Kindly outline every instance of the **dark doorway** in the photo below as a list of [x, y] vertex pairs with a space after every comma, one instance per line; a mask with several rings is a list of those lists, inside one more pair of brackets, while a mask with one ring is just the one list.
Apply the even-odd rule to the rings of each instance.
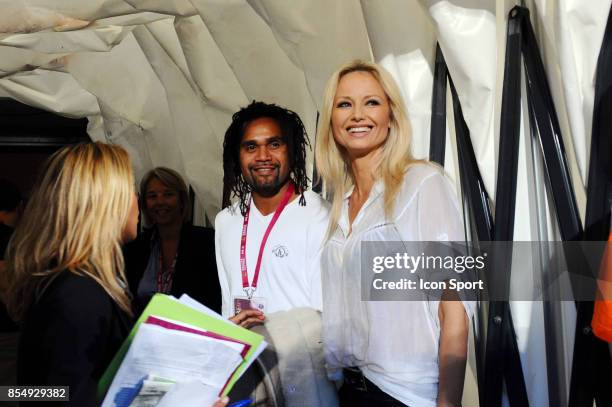
[[8, 179], [19, 186], [23, 194], [27, 197], [36, 179], [39, 169], [48, 156], [63, 146], [89, 140], [87, 133], [87, 119], [72, 119], [26, 105], [9, 98], [0, 98], [0, 177]]

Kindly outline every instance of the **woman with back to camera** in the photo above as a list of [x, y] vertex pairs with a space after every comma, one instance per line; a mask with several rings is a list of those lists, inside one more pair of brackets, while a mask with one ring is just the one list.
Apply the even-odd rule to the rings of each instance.
[[77, 406], [94, 405], [97, 382], [131, 328], [130, 300], [125, 283], [121, 243], [135, 238], [138, 216], [137, 202], [133, 187], [133, 177], [128, 155], [124, 149], [100, 143], [90, 143], [64, 148], [53, 155], [47, 162], [8, 249], [8, 271], [11, 285], [8, 304], [10, 312], [23, 321], [18, 360], [18, 380], [21, 385], [55, 385], [70, 386], [70, 404]]
[[98, 381], [131, 328], [132, 314], [125, 278], [121, 244], [135, 238], [138, 219], [138, 207], [133, 185], [133, 176], [127, 152], [121, 147], [98, 143], [87, 143], [64, 148], [53, 155], [47, 162], [8, 249], [8, 306], [11, 313], [23, 322], [19, 348], [18, 379], [20, 385], [53, 386], [69, 386], [69, 401], [64, 405], [81, 406], [96, 406], [96, 387]]
[[187, 186], [180, 174], [170, 168], [158, 167], [146, 173], [140, 184], [140, 206], [143, 211], [145, 223], [151, 227], [147, 229], [125, 248], [127, 277], [135, 299], [136, 309], [141, 310], [155, 293], [171, 294], [178, 298], [185, 293], [217, 312], [221, 310], [221, 295], [216, 264], [214, 242], [214, 230], [189, 224], [191, 211], [190, 211]]
[[463, 228], [458, 203], [450, 183], [438, 166], [413, 159], [410, 150], [410, 128], [398, 87], [388, 73], [376, 64], [356, 61], [344, 66], [334, 73], [327, 84], [315, 152], [317, 168], [327, 188], [333, 195], [329, 234], [322, 258], [324, 342], [328, 372], [333, 379], [345, 378], [340, 393], [341, 404], [347, 406], [445, 406], [460, 405], [465, 371], [469, 317], [472, 313], [473, 303], [458, 301], [427, 301], [361, 302], [361, 241], [463, 241]]

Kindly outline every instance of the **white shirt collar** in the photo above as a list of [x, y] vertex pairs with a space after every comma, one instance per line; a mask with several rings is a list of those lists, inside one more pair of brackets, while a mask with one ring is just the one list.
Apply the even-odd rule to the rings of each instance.
[[[365, 203], [363, 205], [353, 222], [353, 230], [355, 229], [368, 207], [378, 199], [382, 194], [385, 188], [384, 183], [382, 179], [378, 179], [374, 184]], [[348, 200], [354, 189], [354, 185], [349, 188], [349, 189], [344, 196], [342, 207], [338, 224], [345, 238], [348, 236], [349, 227]]]

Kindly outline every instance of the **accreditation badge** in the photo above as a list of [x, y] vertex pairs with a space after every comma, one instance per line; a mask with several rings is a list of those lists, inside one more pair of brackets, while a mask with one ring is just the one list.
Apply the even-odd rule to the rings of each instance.
[[233, 300], [234, 308], [234, 316], [244, 310], [256, 310], [265, 313], [265, 308], [266, 302], [265, 298], [261, 297], [253, 297], [249, 299], [247, 296], [234, 296]]

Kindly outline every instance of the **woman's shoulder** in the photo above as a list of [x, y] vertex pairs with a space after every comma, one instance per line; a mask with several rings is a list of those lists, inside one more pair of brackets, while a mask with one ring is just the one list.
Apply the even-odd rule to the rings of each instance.
[[89, 276], [78, 275], [66, 269], [51, 277], [51, 281], [42, 283], [38, 292], [34, 297], [33, 301], [28, 310], [26, 320], [37, 321], [46, 321], [50, 323], [59, 324], [67, 323], [72, 324], [82, 324], [87, 325], [96, 320], [107, 321], [111, 319], [114, 312], [115, 303], [101, 285]]
[[55, 278], [50, 284], [49, 288], [50, 292], [63, 293], [67, 291], [71, 291], [76, 289], [83, 290], [89, 293], [92, 292], [105, 292], [101, 285], [92, 278], [86, 275], [78, 274], [69, 270], [60, 271]]
[[445, 173], [443, 167], [435, 163], [427, 161], [418, 161], [409, 165], [406, 170], [404, 174], [404, 185], [409, 184], [416, 184], [420, 186], [422, 182], [433, 176], [439, 176], [444, 177]]
[[409, 165], [405, 172], [403, 182], [397, 194], [395, 211], [396, 217], [401, 215], [407, 208], [416, 202], [419, 195], [427, 194], [431, 191], [438, 191], [446, 193], [452, 189], [451, 184], [442, 167], [437, 164], [425, 161], [419, 161]]
[[92, 278], [86, 275], [78, 275], [68, 270], [64, 270], [51, 277], [52, 280], [47, 283], [41, 285], [41, 291], [35, 301], [35, 306], [51, 312], [55, 310], [56, 312], [63, 308], [78, 309], [83, 313], [110, 312], [113, 302], [113, 300], [100, 284]]
[[444, 169], [437, 164], [425, 161], [419, 161], [409, 165], [404, 173], [404, 177], [398, 198], [405, 203], [406, 199], [413, 196], [426, 185], [431, 182], [444, 182], [445, 176]]

